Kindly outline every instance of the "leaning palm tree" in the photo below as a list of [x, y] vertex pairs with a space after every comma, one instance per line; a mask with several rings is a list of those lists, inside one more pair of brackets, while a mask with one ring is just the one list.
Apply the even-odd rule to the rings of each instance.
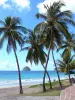
[[57, 63], [59, 67], [58, 68], [59, 71], [62, 72], [66, 72], [66, 74], [68, 74], [70, 84], [73, 84], [71, 83], [70, 72], [71, 70], [75, 70], [75, 58], [74, 60], [75, 55], [71, 56], [70, 48], [68, 47], [65, 52], [64, 56], [60, 56], [62, 57], [62, 59], [57, 61], [59, 62]]
[[[35, 31], [36, 31], [41, 34], [42, 34], [46, 37], [48, 38], [46, 42], [47, 42], [47, 45], [49, 49], [48, 51], [48, 55], [45, 68], [47, 69], [47, 67], [49, 59], [50, 51], [52, 47], [52, 43], [54, 43], [59, 46], [58, 43], [61, 45], [61, 35], [65, 38], [69, 40], [70, 35], [68, 31], [68, 25], [67, 25], [68, 23], [74, 25], [75, 25], [75, 24], [72, 19], [72, 15], [71, 11], [67, 10], [68, 11], [61, 11], [61, 9], [64, 5], [63, 3], [59, 1], [60, 2], [55, 2], [51, 5], [50, 6], [46, 5], [44, 5], [44, 6], [47, 11], [48, 12], [44, 15], [45, 14], [38, 14], [40, 13], [36, 14], [37, 19], [38, 18], [43, 18], [44, 20], [44, 21], [40, 23], [35, 27]], [[60, 80], [60, 78], [56, 67], [56, 70], [57, 73], [60, 86], [62, 87]], [[54, 62], [55, 66], [56, 66], [55, 61], [55, 59]], [[52, 50], [52, 55], [53, 53], [53, 48]], [[54, 57], [52, 58], [54, 59]]]
[[[42, 67], [43, 65], [44, 71], [45, 69], [44, 63], [46, 62], [47, 54], [44, 52], [43, 47], [43, 46], [40, 40], [40, 36], [38, 34], [34, 34], [36, 33], [30, 30], [28, 36], [25, 37], [25, 40], [24, 45], [26, 43], [30, 44], [26, 47], [22, 48], [22, 50], [27, 50], [28, 51], [26, 59], [27, 62], [30, 61], [32, 65], [32, 61], [33, 62], [36, 64], [39, 64], [37, 63], [41, 62]], [[50, 85], [50, 89], [52, 89], [52, 86], [49, 74], [48, 73], [46, 69], [46, 73], [49, 79]], [[43, 90], [46, 91], [46, 87], [44, 90], [45, 83], [45, 80], [43, 80]]]
[[16, 52], [17, 48], [17, 44], [19, 44], [20, 47], [23, 42], [23, 39], [22, 32], [26, 32], [26, 28], [25, 28], [22, 26], [20, 26], [20, 18], [16, 17], [10, 18], [12, 17], [8, 17], [4, 20], [6, 21], [1, 21], [0, 19], [0, 32], [2, 35], [0, 39], [0, 49], [2, 47], [5, 40], [7, 41], [7, 45], [6, 49], [9, 54], [12, 48], [13, 49], [16, 60], [17, 65], [18, 69], [19, 80], [20, 92], [22, 95], [23, 93], [22, 85], [21, 81], [21, 77], [19, 64], [18, 59]]

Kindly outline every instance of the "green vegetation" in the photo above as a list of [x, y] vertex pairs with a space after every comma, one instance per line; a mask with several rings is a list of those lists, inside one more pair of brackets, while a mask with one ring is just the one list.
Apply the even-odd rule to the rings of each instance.
[[73, 34], [69, 37], [71, 38], [67, 41], [62, 41], [63, 43], [62, 47], [61, 45], [60, 47], [57, 51], [61, 50], [62, 48], [63, 51], [61, 55], [61, 60], [58, 60], [57, 63], [59, 67], [58, 68], [59, 71], [62, 72], [66, 72], [66, 74], [68, 74], [70, 84], [73, 84], [71, 82], [70, 75], [71, 73], [69, 72], [75, 69], [75, 58], [74, 60], [75, 56], [75, 53], [73, 56], [72, 52], [75, 52], [75, 47], [73, 47], [74, 43], [74, 34]]
[[[67, 79], [65, 80], [61, 80], [63, 87], [66, 86], [70, 85], [68, 80]], [[59, 82], [58, 81], [54, 81], [53, 83], [52, 81], [52, 86], [53, 88], [58, 87], [59, 87]], [[34, 85], [30, 86], [30, 88], [41, 87], [44, 85], [40, 84], [38, 85]], [[46, 87], [49, 88], [49, 83], [50, 82], [46, 83]]]
[[[58, 81], [52, 82], [52, 85], [53, 89], [49, 89], [49, 83], [46, 83], [46, 84], [47, 91], [45, 92], [41, 92], [35, 93], [25, 94], [31, 96], [31, 95], [36, 96], [59, 96], [61, 91], [63, 89], [69, 86], [70, 84], [69, 85], [69, 80], [61, 80], [61, 81], [63, 88], [61, 89], [59, 85], [59, 82]], [[34, 85], [29, 87], [32, 88], [36, 88], [40, 87], [40, 88], [44, 85], [40, 84], [38, 85]]]
[[64, 56], [62, 56], [62, 60], [58, 60], [58, 67], [59, 65], [58, 70], [61, 72], [66, 72], [68, 75], [70, 84], [72, 84], [71, 81], [70, 74], [70, 70], [71, 70], [75, 69], [75, 58], [74, 60], [75, 55], [74, 54], [71, 58], [71, 55], [70, 48], [68, 47], [65, 52]]
[[36, 93], [26, 94], [28, 96], [59, 96], [61, 91], [56, 89], [51, 91], [49, 90], [50, 91]]

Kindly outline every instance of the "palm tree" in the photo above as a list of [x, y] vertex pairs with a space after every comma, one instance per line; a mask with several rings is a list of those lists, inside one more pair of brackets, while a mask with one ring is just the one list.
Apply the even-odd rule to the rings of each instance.
[[62, 44], [57, 50], [57, 52], [61, 50], [63, 51], [62, 54], [62, 56], [64, 56], [68, 47], [70, 48], [70, 52], [74, 51], [75, 53], [75, 46], [74, 48], [72, 44], [74, 44], [75, 36], [73, 33], [72, 35], [71, 33], [70, 38], [69, 40], [62, 40]]
[[[36, 14], [37, 19], [38, 18], [43, 18], [44, 20], [44, 21], [40, 23], [35, 27], [35, 31], [36, 31], [41, 34], [43, 34], [46, 38], [47, 42], [46, 40], [46, 43], [49, 49], [48, 51], [48, 55], [45, 68], [47, 69], [48, 62], [49, 60], [50, 50], [52, 49], [52, 53], [53, 55], [53, 51], [54, 49], [52, 48], [56, 48], [51, 46], [53, 45], [54, 46], [56, 45], [57, 46], [61, 45], [61, 35], [67, 39], [69, 40], [70, 35], [68, 31], [68, 25], [67, 25], [68, 23], [74, 25], [75, 25], [75, 24], [72, 19], [72, 15], [71, 11], [67, 10], [68, 11], [62, 11], [60, 10], [62, 6], [63, 8], [64, 4], [59, 1], [60, 2], [55, 2], [51, 5], [50, 6], [46, 5], [43, 6], [46, 8], [47, 12], [44, 16], [44, 14], [38, 14], [40, 13]], [[62, 87], [60, 80], [60, 79], [57, 68], [56, 69], [56, 71], [57, 73], [60, 86]], [[56, 67], [55, 60], [53, 56], [55, 67]]]
[[[35, 32], [30, 30], [28, 36], [26, 36], [25, 41], [25, 43], [28, 43], [30, 45], [24, 48], [21, 49], [24, 50], [28, 50], [27, 56], [26, 59], [27, 62], [30, 61], [32, 65], [32, 62], [36, 63], [34, 64], [38, 64], [40, 61], [42, 66], [43, 66], [44, 70], [46, 70], [47, 75], [49, 79], [50, 85], [50, 89], [52, 89], [52, 85], [51, 82], [50, 77], [46, 69], [45, 68], [44, 63], [46, 62], [46, 58], [47, 56], [43, 49], [43, 46], [41, 42], [40, 41], [40, 37], [37, 33], [36, 35]], [[43, 80], [43, 87], [45, 86], [45, 80]], [[43, 88], [43, 90], [46, 91], [46, 87], [45, 89]]]
[[20, 26], [20, 18], [16, 17], [10, 18], [12, 17], [8, 17], [4, 20], [6, 21], [0, 21], [0, 25], [1, 23], [0, 28], [0, 32], [2, 35], [0, 39], [0, 49], [2, 47], [5, 40], [7, 41], [7, 45], [6, 49], [9, 54], [12, 48], [13, 49], [16, 60], [17, 65], [18, 69], [19, 80], [20, 92], [22, 95], [23, 93], [22, 85], [21, 81], [21, 77], [19, 64], [18, 59], [16, 52], [17, 48], [17, 44], [19, 44], [20, 47], [23, 42], [23, 39], [22, 32], [26, 32], [26, 28], [25, 28], [22, 26]]
[[71, 51], [69, 50], [72, 50], [68, 47], [65, 52], [65, 54], [66, 55], [62, 56], [62, 60], [58, 60], [58, 63], [57, 63], [59, 67], [58, 68], [59, 71], [62, 72], [66, 72], [68, 75], [70, 84], [72, 85], [70, 75], [70, 71], [74, 69], [75, 69], [75, 58], [74, 60], [75, 55], [71, 56]]
[[[73, 50], [75, 53], [75, 47], [72, 47], [71, 43], [72, 44], [73, 43], [75, 35], [73, 34], [71, 34], [70, 37], [70, 39], [66, 41], [66, 40], [61, 42], [64, 44], [58, 48], [57, 51], [62, 50], [63, 50], [62, 54], [61, 55], [63, 58], [63, 60], [65, 56], [66, 57], [65, 55], [70, 55], [72, 52]], [[68, 66], [68, 72], [69, 70], [68, 75], [69, 73], [69, 79], [71, 85], [70, 75], [70, 71]], [[66, 53], [70, 52], [69, 53], [69, 54]], [[69, 59], [69, 58], [68, 57], [68, 59]]]

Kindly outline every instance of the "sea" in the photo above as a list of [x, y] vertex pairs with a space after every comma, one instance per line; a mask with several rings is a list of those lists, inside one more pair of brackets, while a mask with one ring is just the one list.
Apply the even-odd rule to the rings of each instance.
[[[44, 71], [21, 71], [21, 76], [22, 84], [23, 86], [27, 85], [40, 84], [42, 83], [43, 79]], [[19, 85], [18, 76], [18, 72], [16, 71], [0, 71], [0, 88], [7, 87], [11, 87], [18, 86]], [[48, 71], [49, 75], [50, 75], [51, 81], [58, 80], [57, 75], [55, 71]], [[61, 79], [65, 79], [69, 77], [66, 75], [64, 74], [66, 73], [59, 73]], [[46, 75], [46, 82], [48, 82], [48, 78]]]

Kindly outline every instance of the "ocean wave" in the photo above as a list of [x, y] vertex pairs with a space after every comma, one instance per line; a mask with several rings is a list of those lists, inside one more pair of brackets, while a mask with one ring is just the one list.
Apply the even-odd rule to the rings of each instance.
[[[6, 86], [5, 87], [9, 86], [7, 87], [12, 86], [18, 86], [19, 84], [19, 80], [3, 80], [5, 81], [1, 80], [3, 81], [0, 80], [0, 87], [4, 86], [2, 87]], [[24, 86], [25, 85], [38, 84], [42, 83], [42, 79], [25, 79], [27, 80], [22, 80], [22, 85]], [[49, 79], [46, 79], [46, 83], [48, 80]]]
[[[18, 86], [19, 84], [19, 80], [0, 80], [0, 87], [9, 87]], [[23, 86], [29, 85], [40, 84], [43, 82], [43, 79], [38, 79], [40, 78], [36, 79], [26, 79], [24, 80], [23, 78], [22, 83]], [[58, 78], [52, 78], [51, 81], [58, 80]], [[46, 82], [50, 81], [46, 78], [45, 81]], [[63, 76], [61, 79], [65, 79]]]

